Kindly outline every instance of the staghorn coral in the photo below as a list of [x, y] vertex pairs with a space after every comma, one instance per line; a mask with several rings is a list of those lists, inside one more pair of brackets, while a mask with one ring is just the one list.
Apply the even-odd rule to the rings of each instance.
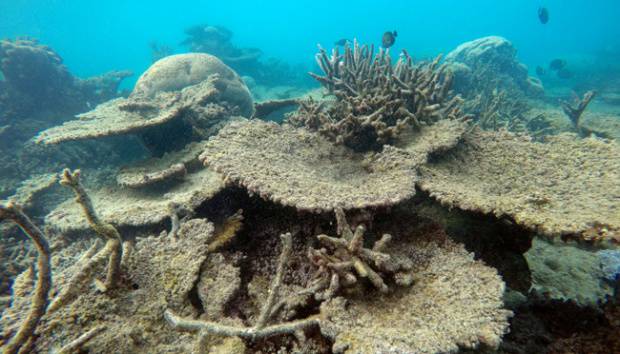
[[492, 347], [497, 347], [503, 334], [507, 331], [510, 311], [502, 309], [504, 285], [495, 270], [478, 261], [460, 245], [454, 243], [439, 229], [425, 228], [405, 237], [395, 237], [383, 251], [393, 256], [405, 257], [413, 263], [410, 272], [414, 279], [413, 286], [399, 287], [385, 295], [379, 292], [364, 292], [350, 298], [336, 297], [321, 304], [320, 323], [321, 333], [334, 341], [332, 349], [334, 353], [435, 353], [456, 352], [458, 348], [475, 348], [482, 344]]
[[432, 124], [442, 119], [461, 119], [465, 117], [460, 114], [460, 97], [450, 98], [451, 77], [439, 63], [440, 57], [430, 62], [415, 65], [407, 52], [403, 51], [396, 65], [392, 66], [389, 51], [382, 49], [375, 55], [373, 46], [361, 46], [355, 41], [352, 48], [346, 45], [344, 54], [340, 55], [338, 48], [333, 49], [331, 58], [322, 47], [316, 56], [317, 62], [324, 75], [310, 74], [336, 97], [335, 104], [325, 107], [312, 101], [302, 103], [299, 111], [289, 117], [289, 121], [298, 126], [305, 126], [312, 130], [316, 130], [338, 144], [342, 144], [356, 151], [380, 150], [383, 145], [391, 143], [404, 131], [411, 127], [418, 128], [424, 124]]
[[351, 286], [357, 282], [357, 276], [365, 278], [377, 289], [383, 293], [388, 293], [388, 288], [383, 278], [384, 274], [394, 275], [402, 285], [408, 285], [407, 276], [401, 272], [411, 270], [413, 265], [409, 259], [396, 258], [383, 252], [392, 238], [390, 234], [385, 234], [373, 245], [372, 249], [364, 247], [364, 235], [366, 228], [360, 224], [353, 230], [347, 222], [343, 209], [336, 209], [335, 213], [337, 221], [337, 227], [340, 238], [335, 238], [322, 234], [317, 236], [320, 243], [330, 249], [332, 254], [326, 248], [316, 249], [310, 249], [308, 256], [312, 263], [318, 267], [318, 284], [329, 282], [329, 286], [326, 290], [325, 298], [330, 298], [338, 291], [341, 286]]
[[38, 252], [37, 263], [37, 283], [30, 299], [31, 303], [29, 312], [21, 325], [8, 342], [3, 343], [3, 354], [9, 354], [18, 353], [30, 339], [38, 325], [41, 318], [45, 313], [48, 303], [48, 297], [52, 281], [52, 275], [50, 263], [50, 250], [46, 237], [22, 211], [20, 207], [11, 202], [5, 205], [0, 203], [0, 222], [6, 220], [10, 220], [17, 224], [34, 244]]
[[181, 318], [170, 310], [166, 310], [165, 317], [173, 328], [187, 330], [226, 336], [235, 336], [250, 339], [255, 339], [285, 334], [293, 334], [317, 326], [319, 322], [315, 317], [273, 325], [267, 325], [275, 313], [273, 312], [282, 282], [284, 269], [289, 259], [292, 248], [292, 235], [290, 233], [281, 235], [283, 247], [279, 259], [277, 270], [274, 278], [271, 283], [269, 294], [263, 305], [256, 323], [251, 327], [240, 327], [221, 324], [215, 322], [187, 319]]
[[575, 95], [573, 99], [573, 105], [569, 102], [565, 101], [560, 101], [561, 106], [564, 113], [569, 118], [575, 129], [578, 133], [582, 135], [586, 135], [587, 131], [582, 126], [581, 122], [581, 118], [585, 110], [591, 101], [595, 96], [596, 92], [591, 90], [585, 93], [582, 99], [580, 99]]
[[253, 104], [249, 91], [239, 76], [215, 57], [205, 54], [192, 53], [167, 57], [155, 63], [140, 77], [130, 97], [113, 100], [100, 105], [93, 110], [78, 116], [79, 119], [67, 122], [62, 125], [40, 132], [33, 140], [38, 143], [53, 144], [62, 142], [126, 134], [138, 134], [146, 146], [156, 155], [160, 156], [165, 152], [180, 149], [191, 141], [202, 140], [219, 129], [219, 125], [233, 115], [238, 114], [250, 117], [253, 112]]
[[98, 283], [98, 288], [103, 292], [114, 290], [117, 286], [121, 275], [121, 263], [123, 255], [122, 242], [121, 236], [118, 232], [111, 224], [103, 222], [101, 220], [95, 211], [91, 199], [84, 189], [80, 181], [80, 170], [72, 171], [64, 169], [60, 183], [72, 189], [76, 196], [75, 200], [82, 210], [89, 225], [93, 230], [97, 234], [106, 241], [104, 247], [96, 253], [94, 253], [96, 245], [86, 252], [81, 265], [70, 280], [54, 299], [48, 308], [48, 312], [54, 312], [68, 304], [79, 295], [79, 292], [83, 286], [92, 275], [94, 269], [107, 260], [106, 278], [104, 283]]
[[199, 157], [206, 165], [222, 174], [228, 182], [235, 182], [245, 187], [250, 192], [284, 205], [293, 206], [300, 210], [319, 211], [330, 211], [338, 207], [346, 209], [393, 205], [414, 195], [415, 164], [407, 153], [391, 147], [380, 153], [359, 154], [331, 143], [323, 137], [306, 129], [255, 120], [232, 122], [217, 135], [210, 139], [204, 153]]
[[519, 224], [549, 237], [561, 236], [566, 239], [574, 239], [594, 243], [620, 243], [620, 208], [617, 197], [620, 193], [620, 174], [620, 149], [616, 143], [591, 138], [579, 140], [567, 134], [549, 138], [547, 143], [532, 142], [529, 138], [516, 136], [507, 132], [486, 132], [475, 130], [466, 135], [465, 142], [454, 151], [430, 164], [421, 167], [421, 178], [417, 185], [445, 205], [513, 219]]

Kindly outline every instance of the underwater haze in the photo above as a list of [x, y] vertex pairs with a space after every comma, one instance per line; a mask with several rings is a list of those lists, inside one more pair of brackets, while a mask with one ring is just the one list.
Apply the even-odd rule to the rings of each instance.
[[[17, 0], [3, 2], [0, 20], [0, 37], [32, 36], [51, 46], [61, 53], [68, 67], [79, 76], [90, 76], [120, 67], [142, 73], [150, 64], [149, 42], [155, 41], [169, 45], [177, 52], [186, 51], [180, 44], [183, 39], [183, 29], [198, 23], [226, 26], [234, 33], [234, 40], [239, 46], [260, 48], [266, 56], [278, 58], [291, 63], [311, 63], [317, 42], [327, 47], [340, 38], [356, 38], [364, 43], [379, 44], [382, 32], [397, 30], [400, 35], [394, 49], [407, 48], [415, 57], [426, 57], [447, 52], [460, 43], [488, 35], [499, 35], [510, 39], [518, 49], [520, 60], [532, 68], [555, 57], [591, 57], [594, 53], [608, 51], [620, 52], [620, 25], [617, 20], [620, 12], [620, 3], [612, 0], [598, 0], [585, 3], [579, 0], [533, 1], [510, 0], [501, 2], [488, 0], [464, 1], [391, 1], [386, 3], [374, 1], [216, 1], [128, 1], [116, 0], [95, 2], [72, 0]], [[543, 26], [535, 15], [539, 6], [546, 6], [551, 11], [550, 22]]]
[[317, 354], [620, 354], [620, 1], [531, 0], [409, 1], [256, 1], [0, 0], [0, 353], [161, 354], [178, 353]]

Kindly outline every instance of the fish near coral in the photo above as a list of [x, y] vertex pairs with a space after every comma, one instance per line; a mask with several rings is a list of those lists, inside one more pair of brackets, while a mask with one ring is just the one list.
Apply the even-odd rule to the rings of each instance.
[[390, 32], [388, 31], [383, 34], [382, 41], [382, 46], [387, 49], [388, 48], [390, 48], [395, 42], [396, 36], [397, 38], [397, 33], [396, 31]]

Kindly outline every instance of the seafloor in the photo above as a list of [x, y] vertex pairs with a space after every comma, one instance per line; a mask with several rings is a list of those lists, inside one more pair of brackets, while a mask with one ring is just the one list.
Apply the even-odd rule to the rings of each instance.
[[514, 46], [502, 37], [487, 37], [464, 43], [443, 57], [414, 62], [406, 51], [400, 55], [354, 42], [330, 51], [320, 48], [313, 77], [320, 89], [282, 63], [259, 60], [260, 53], [233, 47], [227, 42], [215, 47], [212, 39], [193, 36], [190, 28], [186, 42], [193, 53], [170, 55], [165, 47], [153, 46], [153, 65], [141, 75], [131, 93], [119, 91], [120, 82], [132, 73], [118, 71], [83, 80], [72, 75], [54, 50], [32, 39], [0, 40], [0, 258], [0, 346], [8, 353], [620, 353], [620, 83], [611, 76], [569, 83], [556, 78], [533, 78], [518, 60]]

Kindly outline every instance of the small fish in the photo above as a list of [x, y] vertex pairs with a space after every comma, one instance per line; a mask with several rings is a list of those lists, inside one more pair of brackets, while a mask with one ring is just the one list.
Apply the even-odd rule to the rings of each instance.
[[563, 68], [558, 71], [557, 72], [557, 76], [561, 79], [569, 79], [573, 77], [573, 72], [565, 68]]
[[546, 70], [542, 67], [541, 66], [537, 66], [536, 68], [536, 72], [537, 76], [541, 77], [545, 75], [546, 74]]
[[351, 43], [351, 41], [345, 38], [341, 39], [335, 42], [334, 45], [339, 46], [344, 46], [348, 43]]
[[548, 10], [544, 7], [539, 7], [538, 11], [538, 15], [539, 21], [543, 24], [544, 24], [548, 23], [549, 19], [549, 14]]
[[562, 69], [566, 66], [567, 62], [565, 60], [559, 59], [555, 59], [551, 61], [549, 65], [549, 69], [554, 71], [558, 71]]
[[383, 34], [382, 41], [382, 45], [384, 48], [388, 48], [392, 46], [395, 42], [396, 36], [397, 38], [397, 33], [396, 31], [390, 32], [388, 31]]

